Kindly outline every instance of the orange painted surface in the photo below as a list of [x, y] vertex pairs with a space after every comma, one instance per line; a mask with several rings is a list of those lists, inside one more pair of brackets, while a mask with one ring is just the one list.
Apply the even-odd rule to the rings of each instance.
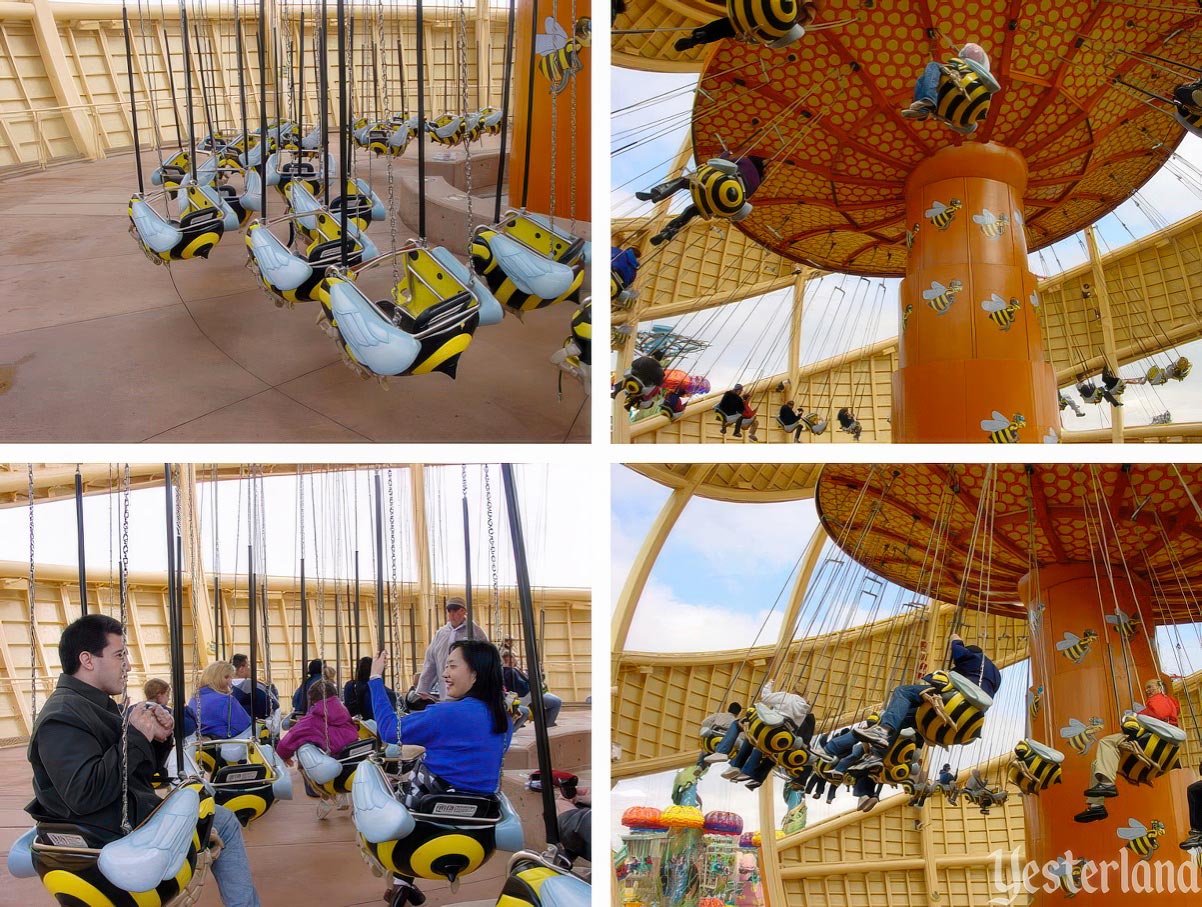
[[998, 412], [1014, 427], [1019, 414], [1026, 425], [1015, 427], [1018, 442], [1053, 440], [1060, 427], [1053, 367], [1044, 360], [1039, 328], [1035, 278], [1027, 268], [1027, 246], [1021, 211], [1028, 175], [1020, 154], [996, 144], [969, 143], [941, 150], [914, 169], [906, 184], [906, 224], [913, 240], [900, 293], [899, 368], [894, 375], [893, 439], [902, 442], [989, 442], [992, 431], [981, 426]]
[[[525, 208], [534, 212], [587, 221], [591, 219], [591, 146], [590, 137], [592, 48], [587, 46], [578, 51], [581, 68], [558, 95], [552, 95], [548, 78], [538, 69], [536, 56], [532, 84], [530, 80], [532, 39], [546, 30], [545, 20], [552, 14], [552, 0], [519, 0], [516, 9], [511, 148], [508, 166], [508, 196], [511, 207], [521, 207], [527, 141], [530, 136], [530, 180]], [[558, 0], [556, 18], [569, 42], [574, 42], [573, 2]], [[551, 211], [552, 180], [552, 116], [553, 104], [555, 123], [555, 210]], [[590, 3], [575, 3], [575, 21], [592, 15]], [[573, 168], [575, 172], [575, 193], [572, 189]], [[572, 111], [575, 105], [574, 126]]]
[[[1154, 819], [1163, 823], [1167, 831], [1152, 854], [1151, 880], [1156, 879], [1155, 862], [1171, 862], [1175, 877], [1191, 856], [1177, 846], [1190, 829], [1184, 788], [1197, 776], [1190, 764], [1153, 781], [1152, 786], [1134, 787], [1121, 777], [1117, 781], [1119, 796], [1105, 801], [1109, 818], [1087, 824], [1075, 823], [1072, 817], [1086, 807], [1082, 792], [1093, 784], [1090, 766], [1097, 749], [1096, 742], [1085, 756], [1075, 752], [1059, 734], [1073, 717], [1087, 725], [1094, 716], [1105, 722], [1100, 736], [1118, 732], [1122, 712], [1143, 699], [1143, 682], [1156, 675], [1148, 638], [1148, 627], [1142, 627], [1127, 645], [1127, 655], [1119, 633], [1103, 622], [1099, 604], [1098, 581], [1091, 564], [1055, 564], [1039, 570], [1037, 586], [1030, 574], [1018, 584], [1021, 597], [1030, 610], [1036, 598], [1045, 605], [1030, 642], [1034, 683], [1044, 685], [1041, 712], [1031, 724], [1031, 737], [1064, 753], [1062, 783], [1026, 799], [1026, 859], [1042, 866], [1068, 852], [1098, 864], [1125, 859], [1130, 868], [1140, 860], [1117, 834], [1133, 818], [1150, 828]], [[1109, 870], [1109, 892], [1080, 893], [1092, 905], [1111, 907], [1155, 903], [1161, 907], [1197, 904], [1197, 895], [1179, 892], [1141, 893], [1134, 888], [1138, 877], [1128, 873], [1128, 891], [1124, 891], [1119, 873]], [[1143, 581], [1116, 574], [1113, 586], [1119, 607], [1130, 615], [1151, 614], [1152, 590]], [[1054, 648], [1067, 631], [1081, 638], [1089, 628], [1100, 635], [1078, 664]], [[1031, 903], [1043, 907], [1064, 902], [1064, 892], [1038, 893]], [[1101, 888], [1100, 869], [1092, 884]], [[1047, 883], [1042, 876], [1034, 884]]]

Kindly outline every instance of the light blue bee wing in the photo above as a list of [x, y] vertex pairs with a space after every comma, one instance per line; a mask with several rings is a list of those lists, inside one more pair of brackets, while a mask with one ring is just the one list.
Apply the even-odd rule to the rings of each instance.
[[981, 305], [984, 310], [990, 312], [996, 312], [1004, 310], [1007, 304], [997, 293], [992, 293], [990, 299], [982, 302]]
[[1072, 718], [1069, 722], [1068, 726], [1060, 729], [1060, 734], [1062, 738], [1069, 738], [1086, 730], [1086, 726], [1078, 719]]
[[290, 206], [293, 212], [298, 215], [298, 221], [308, 230], [313, 231], [317, 229], [317, 222], [316, 213], [321, 210], [321, 205], [305, 185], [299, 182], [291, 182], [288, 187], [287, 193]]
[[990, 225], [996, 220], [995, 216], [987, 209], [982, 209], [981, 214], [973, 215], [972, 220], [976, 223], [982, 225]]
[[[990, 420], [982, 420], [980, 423], [981, 429], [988, 432], [1004, 430], [1009, 427], [1009, 420], [1003, 417]], [[996, 412], [994, 415], [997, 416]]]
[[1040, 306], [1040, 301], [1039, 296], [1037, 291], [1033, 291], [1029, 298], [1030, 303], [1032, 307], [1037, 308]]
[[259, 227], [250, 231], [249, 238], [250, 250], [263, 277], [273, 286], [284, 291], [295, 290], [312, 275], [313, 269], [309, 264], [288, 251], [280, 240], [265, 227]]
[[171, 225], [148, 204], [141, 200], [135, 200], [131, 206], [133, 223], [142, 242], [153, 251], [160, 253], [168, 251], [178, 243], [182, 235], [179, 228]]
[[1080, 642], [1080, 638], [1074, 634], [1066, 631], [1063, 640], [1057, 643], [1055, 647], [1057, 651], [1062, 651], [1072, 647]]
[[1013, 210], [1013, 219], [1016, 224], [1020, 227], [1024, 227], [1025, 223], [1022, 214], [1019, 210]]
[[356, 285], [349, 281], [342, 281], [335, 284], [330, 290], [331, 310], [343, 339], [352, 350], [356, 359], [379, 375], [397, 375], [410, 367], [420, 352], [420, 342], [399, 328], [385, 321], [373, 304]]
[[489, 239], [489, 245], [500, 267], [519, 289], [545, 299], [554, 299], [566, 292], [576, 278], [571, 267], [550, 260], [534, 252], [504, 234], [498, 234]]
[[1070, 872], [1069, 864], [1062, 856], [1055, 865], [1049, 867], [1049, 872], [1054, 875], [1062, 877], [1067, 877]]
[[932, 202], [932, 207], [925, 212], [925, 216], [929, 218], [934, 217], [946, 210], [946, 205], [939, 201]]
[[923, 299], [930, 300], [936, 298], [946, 292], [947, 288], [937, 281], [932, 281], [932, 288], [923, 292]]
[[381, 221], [385, 219], [387, 215], [385, 207], [381, 199], [378, 195], [371, 187], [367, 180], [362, 178], [355, 178], [354, 181], [361, 193], [369, 197], [372, 202], [372, 221]]
[[1128, 827], [1119, 829], [1117, 833], [1119, 837], [1125, 840], [1134, 840], [1146, 835], [1148, 830], [1143, 824], [1136, 819], [1133, 818], [1129, 820]]
[[552, 53], [564, 47], [567, 43], [568, 37], [565, 31], [553, 17], [548, 16], [544, 24], [545, 32], [537, 35], [535, 41], [535, 52], [541, 55]]

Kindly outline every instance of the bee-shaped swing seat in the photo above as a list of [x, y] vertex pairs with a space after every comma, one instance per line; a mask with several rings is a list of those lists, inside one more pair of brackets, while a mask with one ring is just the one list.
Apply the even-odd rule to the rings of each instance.
[[326, 155], [324, 172], [321, 165], [322, 157], [319, 152], [293, 153], [288, 160], [284, 160], [282, 152], [276, 152], [269, 156], [266, 163], [267, 176], [266, 181], [268, 186], [272, 186], [284, 193], [289, 184], [295, 182], [302, 183], [315, 196], [336, 169], [332, 157]]
[[[326, 320], [337, 333], [338, 340], [353, 367], [379, 377], [422, 374], [438, 370], [454, 378], [460, 354], [467, 349], [478, 326], [500, 323], [504, 315], [499, 303], [445, 248], [414, 245], [395, 254], [403, 259], [404, 269], [393, 300], [373, 301], [352, 281], [341, 276], [328, 277], [318, 291]], [[355, 274], [395, 257], [390, 253], [356, 269]]]
[[196, 902], [209, 864], [208, 846], [214, 807], [214, 796], [194, 777], [177, 786], [132, 832], [110, 843], [102, 843], [89, 828], [71, 823], [41, 822], [21, 836], [10, 849], [7, 860], [9, 873], [18, 878], [38, 878], [61, 907], [182, 907]]
[[712, 411], [715, 413], [716, 421], [723, 426], [729, 426], [737, 424], [743, 417], [742, 410], [734, 413], [730, 413], [721, 408], [721, 400], [712, 407]]
[[587, 882], [548, 860], [543, 856], [529, 851], [519, 851], [510, 858], [505, 883], [495, 907], [587, 907], [591, 902], [591, 887]]
[[1018, 787], [1023, 794], [1035, 795], [1053, 785], [1061, 783], [1064, 754], [1032, 739], [1026, 738], [1018, 742], [1014, 749], [1014, 758], [1009, 765], [1007, 772], [1008, 781]]
[[1172, 114], [1175, 120], [1188, 132], [1196, 136], [1202, 137], [1202, 112], [1196, 112], [1186, 109], [1184, 111], [1180, 105], [1173, 105]]
[[1148, 715], [1126, 715], [1121, 722], [1121, 729], [1128, 739], [1119, 745], [1120, 757], [1119, 774], [1135, 785], [1146, 784], [1150, 785], [1153, 780], [1181, 766], [1181, 749], [1187, 739], [1185, 732], [1179, 728]]
[[803, 6], [802, 16], [807, 22], [812, 19], [813, 4], [803, 4], [796, 0], [726, 0], [727, 15], [736, 33], [747, 41], [774, 49], [783, 48], [801, 39], [805, 33], [804, 22], [799, 21], [799, 6]]
[[237, 195], [237, 190], [231, 186], [221, 186], [216, 183], [216, 162], [214, 158], [212, 169], [198, 168], [196, 183], [193, 182], [190, 176], [186, 176], [182, 182], [176, 195], [177, 214], [182, 219], [191, 206], [186, 190], [195, 187], [204, 195], [221, 211], [224, 232], [236, 232], [242, 225], [243, 221], [249, 218], [249, 213], [243, 208]]
[[933, 116], [961, 134], [971, 134], [987, 116], [992, 95], [1001, 89], [989, 71], [974, 61], [956, 57], [947, 63], [941, 64], [942, 71], [938, 85]]
[[929, 743], [941, 746], [962, 745], [978, 739], [982, 733], [985, 713], [992, 704], [992, 698], [969, 679], [951, 671], [937, 671], [932, 674], [933, 685], [924, 695], [924, 702], [918, 706], [915, 720], [918, 733]]
[[795, 422], [785, 422], [778, 413], [775, 419], [780, 428], [788, 434], [792, 434], [800, 427], [803, 432], [808, 431], [816, 435], [824, 434], [828, 424], [818, 413], [812, 412], [799, 416]]
[[913, 772], [912, 765], [917, 760], [917, 745], [913, 728], [904, 728], [896, 737], [882, 758], [882, 766], [876, 778], [882, 783], [900, 784], [910, 778]]
[[246, 738], [219, 740], [192, 740], [185, 742], [185, 760], [189, 771], [195, 770], [204, 777], [214, 793], [216, 803], [230, 810], [244, 827], [267, 812], [277, 799], [292, 799], [291, 777], [271, 747]]
[[380, 765], [375, 760], [367, 760], [358, 767], [352, 783], [353, 817], [361, 850], [369, 864], [383, 872], [434, 880], [444, 879], [454, 884], [465, 875], [475, 871], [497, 850], [517, 852], [524, 846], [520, 819], [504, 794], [486, 795], [455, 792], [409, 794], [408, 804], [401, 802]]
[[444, 114], [431, 122], [427, 122], [427, 131], [434, 142], [447, 147], [453, 147], [465, 141], [466, 125], [466, 118], [460, 115]]
[[808, 763], [809, 754], [800, 737], [796, 736], [794, 726], [781, 713], [767, 706], [759, 705], [749, 708], [745, 731], [747, 739], [755, 748], [788, 771], [797, 771]]
[[496, 228], [484, 226], [478, 227], [471, 242], [471, 258], [473, 269], [484, 278], [491, 292], [502, 304], [519, 313], [543, 308], [564, 300], [576, 293], [583, 283], [587, 252], [587, 242], [557, 228], [544, 218], [509, 210]]
[[379, 750], [378, 738], [368, 737], [354, 742], [335, 755], [329, 755], [313, 744], [304, 744], [297, 752], [297, 761], [302, 774], [308, 782], [307, 791], [315, 792], [321, 799], [332, 799], [341, 794], [349, 794], [355, 772], [363, 761]]
[[591, 338], [592, 334], [591, 311], [591, 302], [586, 301], [573, 315], [571, 321], [571, 334], [562, 347], [551, 356], [551, 362], [563, 371], [581, 381], [587, 394], [590, 388], [591, 374]]
[[178, 186], [189, 172], [190, 168], [190, 158], [188, 150], [182, 150], [164, 160], [150, 175], [150, 180], [153, 185], [168, 187]]
[[1176, 360], [1166, 368], [1156, 365], [1151, 366], [1146, 374], [1146, 382], [1151, 385], [1158, 386], [1166, 384], [1168, 380], [1173, 379], [1180, 381], [1184, 380], [1192, 370], [1192, 365], [1189, 359], [1183, 356]]
[[719, 158], [709, 160], [697, 168], [690, 181], [690, 191], [693, 204], [704, 219], [720, 218], [738, 222], [751, 214], [752, 206], [747, 200], [745, 188], [736, 163]]
[[502, 132], [504, 123], [504, 109], [488, 106], [481, 109], [479, 113], [481, 129], [484, 134], [491, 135], [498, 135]]
[[187, 200], [178, 220], [164, 218], [151, 204], [154, 199], [161, 196], [131, 197], [128, 209], [131, 225], [130, 231], [148, 257], [157, 264], [207, 257], [225, 232], [225, 214], [221, 205], [203, 187], [192, 185], [180, 190]]
[[346, 205], [348, 220], [352, 221], [361, 229], [366, 229], [370, 223], [383, 221], [388, 214], [382, 201], [364, 178], [353, 177], [348, 179], [345, 192], [331, 201], [330, 208], [336, 215], [340, 213], [343, 205]]

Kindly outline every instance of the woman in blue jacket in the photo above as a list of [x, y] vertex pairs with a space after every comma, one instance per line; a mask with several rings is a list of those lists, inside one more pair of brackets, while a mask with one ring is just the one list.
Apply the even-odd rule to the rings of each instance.
[[[424, 745], [423, 774], [431, 775], [435, 789], [494, 795], [499, 788], [503, 758], [512, 737], [512, 727], [504, 706], [500, 655], [494, 644], [471, 638], [453, 643], [441, 675], [444, 700], [421, 711], [398, 718], [382, 679], [389, 655], [381, 651], [373, 661], [369, 683], [378, 734], [382, 742]], [[405, 897], [392, 900], [395, 907], [424, 904], [425, 896], [409, 878], [397, 877], [396, 884], [405, 888]]]
[[196, 714], [199, 725], [199, 732], [202, 737], [224, 739], [246, 736], [251, 723], [250, 716], [232, 695], [233, 666], [227, 662], [214, 662], [205, 668], [201, 675], [197, 693], [188, 704]]

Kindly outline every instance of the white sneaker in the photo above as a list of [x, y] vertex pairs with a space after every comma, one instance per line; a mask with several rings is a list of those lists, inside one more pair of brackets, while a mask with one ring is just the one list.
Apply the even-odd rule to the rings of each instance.
[[729, 780], [733, 780], [742, 772], [737, 768], [731, 767], [721, 773], [721, 777]]
[[720, 752], [716, 752], [708, 755], [704, 758], [705, 763], [716, 764], [726, 762], [730, 759], [729, 754]]

